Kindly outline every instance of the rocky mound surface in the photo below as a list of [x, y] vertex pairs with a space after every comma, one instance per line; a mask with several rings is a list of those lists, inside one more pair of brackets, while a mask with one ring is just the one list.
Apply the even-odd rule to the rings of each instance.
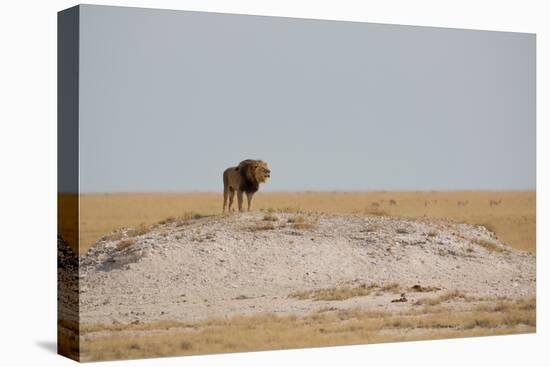
[[[81, 323], [141, 322], [162, 319], [191, 320], [261, 312], [306, 313], [325, 307], [351, 307], [392, 309], [411, 306], [416, 299], [427, 294], [402, 294], [404, 289], [428, 286], [434, 293], [456, 290], [472, 296], [517, 298], [533, 296], [535, 292], [535, 257], [531, 254], [515, 250], [501, 242], [486, 227], [430, 220], [413, 220], [379, 216], [250, 212], [246, 213], [191, 219], [171, 220], [147, 229], [122, 229], [97, 242], [79, 261]], [[300, 292], [329, 288], [352, 287], [359, 285], [393, 285], [393, 291], [381, 292], [369, 297], [356, 297], [339, 300], [319, 300], [295, 296]]]

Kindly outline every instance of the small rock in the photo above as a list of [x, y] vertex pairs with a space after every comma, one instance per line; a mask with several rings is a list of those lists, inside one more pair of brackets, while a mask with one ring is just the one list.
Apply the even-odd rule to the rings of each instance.
[[391, 303], [403, 302], [407, 302], [408, 301], [406, 297], [399, 297], [401, 298], [391, 300]]

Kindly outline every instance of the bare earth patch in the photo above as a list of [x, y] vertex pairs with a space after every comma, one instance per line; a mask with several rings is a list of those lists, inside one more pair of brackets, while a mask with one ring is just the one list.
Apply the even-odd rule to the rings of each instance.
[[144, 232], [125, 229], [94, 244], [80, 260], [80, 316], [83, 359], [106, 359], [161, 355], [344, 344], [534, 331], [535, 257], [530, 253], [516, 250], [502, 243], [485, 227], [427, 219], [417, 220], [379, 216], [342, 214], [290, 213], [282, 211], [273, 213], [256, 212], [219, 216], [185, 218], [185, 225], [176, 219], [157, 224]]

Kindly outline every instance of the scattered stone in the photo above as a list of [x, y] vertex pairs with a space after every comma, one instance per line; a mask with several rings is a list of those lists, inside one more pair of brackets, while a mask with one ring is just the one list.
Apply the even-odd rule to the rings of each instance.
[[414, 284], [410, 289], [411, 291], [418, 292], [433, 292], [438, 291], [441, 289], [437, 287], [424, 287], [418, 284]]
[[391, 300], [392, 303], [405, 302], [409, 301], [406, 299], [408, 298], [401, 296], [403, 297], [399, 297], [401, 298]]

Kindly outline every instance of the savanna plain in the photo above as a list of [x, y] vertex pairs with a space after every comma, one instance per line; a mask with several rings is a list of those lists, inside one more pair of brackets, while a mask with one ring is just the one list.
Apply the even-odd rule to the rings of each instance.
[[[77, 334], [72, 333], [69, 320], [59, 325], [63, 333], [78, 339], [78, 354], [81, 361], [322, 346], [534, 332], [536, 327], [535, 279], [536, 225], [536, 194], [532, 191], [458, 191], [452, 192], [259, 192], [254, 198], [252, 213], [221, 214], [222, 193], [121, 193], [85, 194], [80, 197], [79, 248], [68, 242], [84, 261], [87, 270], [84, 285], [89, 284], [81, 303], [82, 320]], [[149, 295], [131, 294], [133, 278], [136, 289]], [[75, 198], [59, 197], [60, 205]]]
[[[254, 197], [254, 210], [267, 209], [331, 213], [384, 215], [413, 218], [430, 217], [486, 226], [490, 230], [496, 233], [500, 240], [518, 249], [535, 253], [536, 235], [536, 194], [532, 191], [461, 191], [457, 192], [261, 192]], [[96, 241], [109, 232], [122, 227], [136, 227], [140, 225], [150, 225], [170, 217], [177, 217], [187, 213], [197, 213], [203, 215], [218, 215], [221, 211], [221, 193], [210, 193], [119, 193], [87, 194], [81, 196], [80, 252], [84, 252]]]

